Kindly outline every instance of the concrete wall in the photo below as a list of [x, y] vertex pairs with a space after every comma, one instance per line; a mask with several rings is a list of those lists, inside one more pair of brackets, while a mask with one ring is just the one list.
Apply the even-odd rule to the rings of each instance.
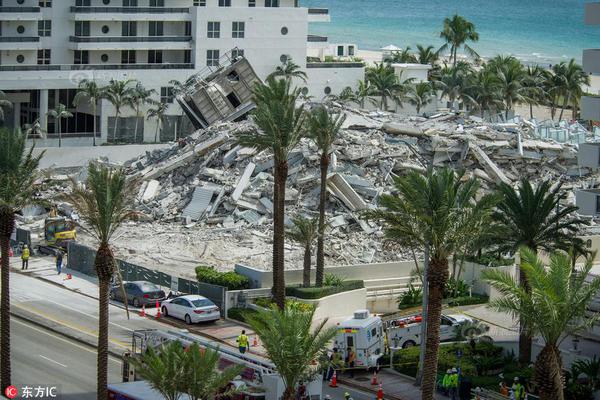
[[576, 206], [579, 208], [578, 212], [583, 215], [593, 216], [597, 214], [597, 198], [600, 194], [599, 192], [592, 190], [576, 190]]
[[596, 168], [600, 167], [600, 143], [582, 143], [579, 144], [577, 156], [578, 160], [578, 166], [583, 167]]
[[365, 68], [360, 68], [354, 67], [352, 68], [307, 68], [306, 71], [308, 78], [308, 95], [313, 96], [315, 100], [320, 100], [327, 96], [326, 88], [331, 89], [330, 94], [337, 95], [348, 86], [355, 90], [357, 89], [359, 80], [364, 80]]
[[367, 290], [365, 288], [339, 293], [316, 300], [297, 299], [299, 302], [316, 305], [316, 310], [313, 319], [313, 324], [319, 323], [328, 318], [329, 325], [333, 325], [353, 315], [356, 310], [365, 309], [367, 304]]

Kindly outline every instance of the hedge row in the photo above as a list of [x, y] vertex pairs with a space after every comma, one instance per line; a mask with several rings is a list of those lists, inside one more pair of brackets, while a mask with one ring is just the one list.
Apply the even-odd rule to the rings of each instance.
[[227, 313], [228, 318], [232, 319], [237, 320], [244, 323], [248, 323], [248, 316], [258, 313], [255, 310], [247, 308], [230, 308]]
[[201, 266], [196, 268], [197, 281], [226, 287], [229, 290], [235, 290], [248, 289], [250, 286], [250, 282], [248, 278], [242, 275], [232, 271], [228, 272], [220, 272], [211, 267]]
[[[444, 299], [443, 303], [448, 305], [452, 307], [470, 305], [480, 304], [484, 304], [489, 301], [489, 297], [475, 294], [470, 297], [469, 296]], [[399, 304], [398, 309], [403, 310], [421, 306], [422, 304], [420, 301], [419, 303], [409, 304]]]
[[360, 289], [364, 288], [364, 282], [361, 280], [349, 280], [347, 281], [343, 281], [340, 286], [335, 286], [313, 287], [306, 288], [299, 286], [290, 286], [286, 287], [286, 296], [291, 296], [303, 299], [317, 299], [339, 293], [352, 290]]

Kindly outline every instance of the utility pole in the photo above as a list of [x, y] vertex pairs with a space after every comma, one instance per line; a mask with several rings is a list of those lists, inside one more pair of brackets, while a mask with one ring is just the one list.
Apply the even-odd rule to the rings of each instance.
[[423, 274], [422, 297], [423, 295], [422, 304], [422, 311], [421, 334], [420, 332], [421, 340], [420, 348], [419, 367], [416, 378], [415, 385], [420, 387], [423, 375], [423, 369], [426, 347], [427, 327], [428, 303], [428, 280], [429, 258], [429, 244], [427, 241], [424, 248]]

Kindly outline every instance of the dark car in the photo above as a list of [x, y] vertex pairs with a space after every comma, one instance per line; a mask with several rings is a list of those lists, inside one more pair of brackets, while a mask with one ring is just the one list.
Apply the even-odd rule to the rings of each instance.
[[[123, 285], [126, 293], [127, 301], [135, 307], [140, 307], [143, 305], [156, 305], [157, 300], [160, 304], [165, 298], [165, 292], [154, 284], [146, 281], [132, 281], [130, 282], [124, 282]], [[117, 285], [111, 288], [110, 297], [113, 300], [124, 301], [121, 287]]]

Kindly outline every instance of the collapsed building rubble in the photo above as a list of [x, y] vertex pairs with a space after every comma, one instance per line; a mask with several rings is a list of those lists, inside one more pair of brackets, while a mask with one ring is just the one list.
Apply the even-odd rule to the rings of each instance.
[[[513, 184], [522, 177], [535, 182], [543, 179], [562, 180], [568, 190], [579, 185], [589, 171], [578, 167], [576, 146], [532, 138], [527, 124], [487, 124], [479, 120], [446, 113], [426, 118], [419, 117], [401, 118], [392, 114], [377, 112], [368, 113], [345, 108], [340, 110], [348, 115], [342, 131], [334, 144], [327, 185], [330, 194], [327, 204], [328, 227], [326, 255], [328, 264], [350, 264], [412, 259], [411, 249], [398, 249], [384, 244], [381, 228], [361, 217], [361, 210], [376, 207], [381, 194], [393, 192], [393, 178], [412, 170], [424, 171], [429, 164], [463, 169], [467, 175], [480, 178], [484, 188], [489, 189], [499, 182]], [[141, 222], [129, 222], [115, 243], [118, 254], [155, 268], [182, 268], [188, 271], [200, 262], [229, 270], [237, 263], [270, 269], [271, 259], [273, 175], [273, 158], [271, 153], [237, 145], [236, 137], [241, 133], [255, 128], [251, 121], [216, 123], [165, 149], [149, 152], [124, 164], [128, 175], [140, 184], [134, 205], [142, 215]], [[291, 223], [290, 217], [296, 214], [317, 215], [320, 183], [318, 148], [311, 140], [304, 139], [289, 156], [289, 175], [286, 196], [286, 225]], [[286, 246], [287, 268], [300, 268], [303, 249], [290, 241]], [[574, 201], [572, 193], [566, 201]]]

